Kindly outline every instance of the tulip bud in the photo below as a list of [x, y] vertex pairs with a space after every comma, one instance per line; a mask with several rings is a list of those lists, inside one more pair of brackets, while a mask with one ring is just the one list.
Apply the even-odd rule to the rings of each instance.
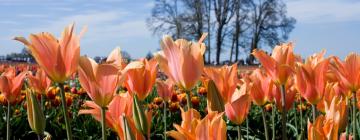
[[134, 99], [133, 112], [133, 117], [135, 124], [136, 127], [146, 138], [149, 131], [148, 121], [144, 111], [139, 102], [137, 95], [134, 95]]
[[31, 128], [35, 133], [41, 135], [44, 133], [45, 129], [45, 117], [38, 101], [36, 98], [36, 94], [35, 96], [32, 90], [28, 89], [28, 91], [26, 94], [27, 105], [28, 121]]
[[224, 105], [223, 99], [222, 98], [214, 82], [215, 81], [209, 80], [208, 84], [208, 88], [207, 91], [208, 91], [207, 95], [208, 107], [213, 111], [223, 112], [225, 110]]

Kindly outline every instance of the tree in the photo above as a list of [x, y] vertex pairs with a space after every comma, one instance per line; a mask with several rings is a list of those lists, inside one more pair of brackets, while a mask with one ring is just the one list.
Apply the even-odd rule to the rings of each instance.
[[151, 31], [152, 30], [154, 34], [169, 34], [173, 36], [175, 38], [180, 38], [184, 37], [184, 32], [186, 29], [184, 22], [184, 18], [182, 13], [178, 11], [179, 5], [178, 0], [155, 0], [155, 5], [153, 9], [152, 10], [151, 17], [147, 19], [147, 24]]
[[216, 63], [219, 64], [220, 64], [220, 56], [222, 48], [223, 42], [223, 41], [225, 37], [224, 29], [234, 14], [233, 9], [233, 4], [231, 0], [213, 0], [214, 12], [217, 25], [216, 30]]
[[258, 48], [259, 44], [267, 44], [272, 47], [287, 39], [289, 34], [294, 27], [296, 21], [294, 18], [286, 16], [286, 6], [284, 2], [280, 0], [250, 0], [250, 6], [251, 10], [250, 17], [252, 27], [251, 34], [252, 34], [250, 50], [249, 55], [249, 62], [252, 64], [254, 61], [254, 56], [250, 54], [254, 50]]

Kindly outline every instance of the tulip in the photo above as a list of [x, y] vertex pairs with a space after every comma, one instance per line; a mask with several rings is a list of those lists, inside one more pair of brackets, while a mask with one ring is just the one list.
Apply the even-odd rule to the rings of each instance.
[[[154, 84], [155, 84], [157, 69], [157, 63], [155, 59], [151, 59], [150, 61], [143, 59], [139, 61], [142, 65], [141, 67], [128, 70], [126, 75], [125, 85], [129, 92], [129, 93], [133, 95], [136, 94], [137, 96], [140, 100], [144, 100], [148, 95], [152, 89]], [[134, 63], [138, 63], [136, 62], [131, 62]]]
[[41, 100], [40, 102], [42, 108], [44, 99], [43, 98], [46, 91], [50, 86], [51, 84], [51, 80], [47, 77], [45, 72], [41, 69], [38, 69], [35, 76], [29, 75], [28, 76], [28, 80], [29, 86], [33, 88], [35, 91], [41, 95]]
[[307, 101], [313, 105], [316, 105], [322, 98], [324, 94], [325, 90], [326, 82], [326, 78], [325, 74], [327, 71], [329, 61], [328, 59], [322, 60], [321, 61], [314, 64], [316, 62], [311, 62], [311, 58], [310, 58], [304, 63], [306, 64], [300, 64], [299, 69], [296, 74], [295, 81], [297, 88], [300, 93]]
[[260, 69], [256, 69], [250, 77], [251, 81], [252, 81], [252, 85], [249, 92], [252, 99], [253, 103], [259, 106], [261, 106], [265, 105], [268, 100], [272, 100], [269, 97], [273, 96], [269, 94], [272, 92], [273, 84], [270, 77], [269, 77], [263, 73], [262, 73]]
[[31, 129], [41, 138], [44, 134], [46, 122], [45, 121], [45, 117], [42, 110], [40, 105], [36, 97], [31, 89], [27, 89], [26, 95], [27, 105], [28, 121]]
[[170, 80], [166, 80], [165, 82], [160, 80], [158, 80], [156, 81], [157, 85], [157, 91], [158, 95], [164, 99], [164, 113], [163, 117], [164, 125], [164, 139], [167, 140], [166, 131], [167, 125], [166, 121], [167, 117], [166, 110], [166, 105], [168, 104], [166, 104], [170, 99], [170, 98], [173, 93], [173, 85]]
[[269, 139], [267, 127], [266, 118], [266, 113], [263, 106], [264, 106], [269, 99], [269, 97], [271, 98], [270, 94], [271, 94], [273, 86], [274, 85], [271, 80], [271, 77], [266, 76], [264, 73], [262, 73], [260, 69], [256, 69], [250, 77], [251, 81], [252, 81], [252, 85], [249, 92], [252, 99], [253, 103], [261, 107], [262, 116], [263, 120], [265, 135], [266, 140], [268, 140]]
[[177, 140], [222, 140], [226, 139], [226, 124], [224, 120], [222, 118], [223, 113], [211, 112], [201, 120], [200, 119], [200, 113], [193, 109], [191, 109], [187, 111], [186, 112], [182, 110], [182, 122], [181, 126], [174, 124], [174, 126], [177, 131], [172, 130], [168, 132], [168, 135]]
[[6, 99], [9, 104], [14, 103], [19, 96], [20, 95], [23, 84], [24, 79], [28, 72], [24, 71], [17, 75], [16, 76], [16, 71], [14, 67], [7, 68], [5, 72], [1, 74], [0, 79], [0, 90], [4, 95]]
[[74, 23], [65, 28], [60, 39], [56, 39], [52, 34], [46, 32], [42, 32], [37, 34], [31, 34], [29, 38], [30, 38], [30, 42], [23, 37], [15, 37], [14, 39], [23, 43], [28, 48], [38, 64], [46, 73], [52, 81], [59, 83], [63, 83], [77, 70], [80, 54], [80, 39], [84, 32], [86, 28], [85, 27], [79, 36], [74, 33]]
[[293, 70], [296, 62], [301, 60], [300, 57], [296, 56], [293, 52], [293, 45], [292, 43], [288, 43], [286, 44], [282, 44], [274, 48], [271, 56], [267, 55], [264, 51], [254, 50], [253, 54], [260, 62], [269, 75], [276, 84], [280, 86], [282, 105], [281, 107], [283, 111], [282, 112], [281, 117], [282, 115], [282, 137], [283, 139], [287, 139], [286, 132], [286, 119], [287, 121], [286, 112], [286, 108], [285, 110], [286, 104], [285, 99], [287, 94], [285, 93], [286, 91], [285, 86], [289, 78], [293, 74], [294, 70]]
[[240, 91], [236, 89], [231, 99], [231, 102], [226, 103], [225, 106], [225, 112], [227, 117], [234, 123], [238, 125], [242, 124], [243, 122], [246, 118], [249, 112], [249, 110], [251, 106], [251, 99], [247, 92], [248, 92], [249, 88], [249, 85], [244, 84], [240, 87]]
[[196, 83], [200, 78], [203, 70], [204, 64], [203, 55], [205, 52], [205, 44], [201, 42], [205, 39], [207, 34], [204, 34], [198, 42], [190, 42], [184, 39], [179, 39], [174, 42], [170, 36], [164, 36], [162, 40], [160, 46], [161, 44], [162, 51], [156, 54], [155, 57], [158, 61], [160, 69], [168, 76], [168, 78], [180, 87], [186, 90], [188, 98], [187, 105], [189, 110], [191, 108], [190, 99], [190, 91]]
[[[279, 86], [275, 85], [274, 86], [272, 93], [273, 98], [274, 96], [275, 103], [279, 111], [282, 112], [286, 112], [291, 109], [295, 100], [295, 97], [297, 92], [295, 88], [292, 84], [288, 83], [286, 86], [286, 89], [285, 106], [286, 107], [282, 108], [283, 102], [281, 95], [281, 88]], [[292, 79], [291, 81], [293, 81]], [[284, 110], [285, 108], [285, 111]]]
[[83, 57], [80, 57], [79, 66], [79, 80], [81, 85], [86, 91], [89, 96], [98, 106], [102, 107], [106, 107], [110, 103], [113, 98], [115, 93], [116, 93], [118, 82], [120, 82], [118, 76], [118, 70], [114, 65], [108, 64], [97, 64], [93, 59], [86, 57], [81, 56]]
[[[82, 30], [79, 36], [74, 33], [74, 23], [65, 28], [62, 34], [60, 39], [56, 39], [53, 35], [47, 32], [43, 32], [36, 34], [30, 34], [30, 42], [23, 37], [15, 37], [14, 40], [20, 41], [28, 48], [38, 64], [46, 73], [52, 81], [58, 83], [61, 89], [63, 88], [64, 82], [72, 75], [76, 72], [78, 66], [80, 54], [80, 39], [84, 32], [86, 28]], [[71, 140], [72, 133], [71, 135], [70, 121], [67, 115], [67, 108], [65, 104], [65, 94], [62, 90], [61, 95], [62, 106], [64, 115], [67, 133], [67, 139]]]
[[312, 122], [308, 121], [308, 140], [325, 140], [332, 139], [337, 140], [338, 138], [338, 126], [331, 121], [325, 119], [325, 117], [321, 115], [317, 117], [314, 123], [310, 123]]
[[341, 88], [339, 84], [337, 82], [335, 83], [328, 83], [330, 82], [326, 83], [325, 89], [324, 93], [325, 93], [322, 99], [317, 105], [317, 110], [318, 108], [321, 112], [325, 113], [325, 106], [330, 106], [330, 105], [332, 101], [332, 99], [340, 97], [342, 97], [342, 99], [345, 99], [343, 95], [342, 94]]
[[33, 88], [34, 88], [35, 91], [39, 93], [44, 94], [48, 88], [49, 88], [51, 84], [51, 80], [47, 77], [45, 72], [41, 69], [38, 69], [35, 76], [29, 75], [28, 76], [29, 82], [29, 86]]
[[6, 117], [7, 123], [7, 140], [10, 140], [10, 106], [11, 104], [16, 102], [17, 98], [18, 98], [22, 88], [24, 79], [27, 73], [26, 71], [21, 72], [21, 73], [16, 76], [16, 72], [14, 67], [10, 67], [12, 68], [8, 68], [5, 72], [1, 74], [0, 79], [0, 90], [1, 92], [5, 97], [7, 101], [7, 113]]
[[346, 129], [348, 119], [347, 118], [347, 109], [346, 102], [339, 97], [334, 97], [331, 102], [331, 104], [327, 105], [326, 103], [325, 107], [325, 111], [326, 115], [325, 116], [326, 120], [330, 120], [337, 125], [340, 132]]
[[260, 50], [254, 50], [253, 54], [260, 62], [269, 75], [270, 75], [275, 83], [279, 85], [283, 85], [287, 82], [288, 78], [292, 75], [294, 71], [293, 69], [297, 61], [300, 61], [300, 58], [296, 56], [293, 52], [293, 44], [291, 43], [286, 43], [288, 44], [284, 44], [277, 46], [274, 48], [271, 56], [267, 55], [264, 51]]
[[114, 49], [109, 55], [106, 60], [106, 63], [114, 64], [117, 68], [121, 70], [125, 68], [126, 65], [125, 62], [122, 57], [121, 51], [122, 50], [118, 47]]
[[341, 62], [338, 57], [334, 57], [334, 63], [332, 63], [333, 68], [331, 67], [336, 76], [339, 80], [340, 81], [340, 85], [349, 90], [352, 94], [352, 122], [353, 134], [355, 140], [357, 137], [356, 130], [357, 132], [357, 121], [356, 116], [357, 112], [356, 103], [357, 105], [356, 93], [360, 88], [360, 72], [359, 74], [360, 68], [360, 55], [354, 53], [350, 53], [345, 59], [345, 61]]
[[[106, 115], [105, 122], [107, 126], [117, 133], [120, 139], [124, 139], [125, 137], [124, 131], [125, 133], [124, 128], [123, 120], [121, 118], [123, 115], [131, 118], [132, 114], [133, 98], [128, 93], [124, 93], [126, 94], [115, 95], [113, 99], [110, 103], [108, 107], [108, 110], [106, 110]], [[101, 121], [101, 107], [98, 106], [95, 102], [91, 101], [85, 101], [84, 106], [91, 108], [89, 109], [82, 109], [79, 111], [79, 115], [82, 114], [91, 114], [97, 121]]]
[[237, 75], [238, 67], [237, 69], [237, 64], [233, 64], [232, 66], [223, 66], [220, 68], [211, 67], [209, 68], [205, 68], [204, 71], [205, 75], [214, 82], [215, 82], [216, 87], [218, 90], [221, 96], [224, 101], [224, 103], [230, 102], [230, 101], [235, 90], [239, 81]]
[[161, 45], [162, 51], [155, 56], [159, 63], [161, 70], [173, 81], [181, 87], [187, 90], [190, 90], [200, 78], [204, 65], [203, 59], [203, 55], [205, 51], [205, 46], [202, 42], [205, 38], [207, 34], [204, 34], [198, 42], [190, 42], [184, 39], [179, 39], [174, 42], [170, 36], [164, 36], [162, 42], [161, 40]]
[[169, 100], [170, 100], [171, 96], [173, 93], [173, 85], [171, 81], [169, 80], [164, 81], [160, 80], [156, 80], [157, 90], [158, 95], [162, 98], [163, 98], [165, 102]]
[[80, 83], [82, 86], [87, 92], [90, 98], [101, 108], [102, 121], [102, 134], [104, 140], [106, 139], [105, 136], [105, 111], [107, 106], [112, 100], [117, 89], [117, 87], [119, 80], [118, 74], [118, 70], [115, 65], [107, 64], [97, 64], [93, 59], [86, 57], [81, 56], [83, 57], [80, 57], [79, 68], [79, 79]]

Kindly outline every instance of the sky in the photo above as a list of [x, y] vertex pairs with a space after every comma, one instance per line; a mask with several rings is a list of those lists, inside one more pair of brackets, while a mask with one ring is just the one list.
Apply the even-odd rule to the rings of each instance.
[[[52, 0], [0, 0], [0, 56], [14, 52], [20, 52], [24, 46], [18, 42], [11, 39], [16, 36], [23, 36], [27, 38], [31, 33], [50, 32], [59, 37], [64, 27], [75, 21], [75, 29], [78, 34], [86, 24], [88, 30], [81, 40], [81, 54], [91, 56], [107, 56], [115, 47], [119, 47], [123, 50], [127, 51], [133, 58], [138, 58], [145, 57], [148, 52], [154, 52], [158, 50], [160, 36], [155, 36], [148, 29], [146, 25], [146, 18], [150, 17], [152, 7], [154, 6], [153, 0], [104, 0], [100, 1], [94, 0], [64, 0], [60, 1]], [[360, 0], [286, 0], [288, 15], [298, 19], [294, 30], [291, 32], [289, 40], [295, 42], [295, 52], [305, 57], [322, 50], [326, 49], [328, 55], [334, 55], [344, 58], [348, 53], [353, 52], [360, 53]], [[229, 55], [226, 51], [223, 56]]]

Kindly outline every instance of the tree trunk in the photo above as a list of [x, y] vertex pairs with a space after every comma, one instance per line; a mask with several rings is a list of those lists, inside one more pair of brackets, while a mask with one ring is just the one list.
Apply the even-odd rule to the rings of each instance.
[[217, 31], [216, 40], [217, 41], [216, 44], [216, 64], [220, 64], [220, 56], [221, 52], [222, 38], [222, 33], [223, 25], [219, 24], [218, 27]]

